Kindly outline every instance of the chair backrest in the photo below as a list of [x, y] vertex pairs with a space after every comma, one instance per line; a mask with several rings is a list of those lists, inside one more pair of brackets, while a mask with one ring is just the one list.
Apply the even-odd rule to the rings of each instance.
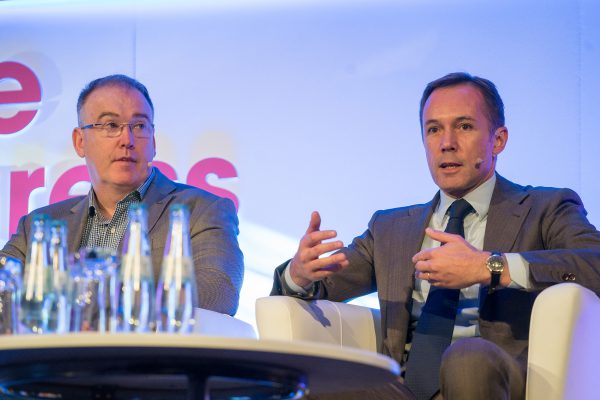
[[597, 386], [600, 375], [598, 371], [600, 367], [600, 298], [591, 291], [573, 283], [565, 283], [546, 288], [535, 301], [532, 313], [530, 331], [528, 361], [527, 400], [591, 399], [599, 396]]
[[376, 352], [381, 348], [381, 334], [379, 310], [369, 308], [361, 306], [324, 300], [306, 301], [296, 298], [284, 296], [273, 296], [256, 299], [256, 321], [260, 339], [268, 339], [290, 341], [303, 340], [338, 345], [342, 347], [352, 347]]
[[204, 335], [212, 336], [231, 337], [255, 339], [258, 337], [257, 336], [252, 325], [228, 315], [200, 308], [196, 308], [194, 316], [197, 322], [194, 327], [194, 333]]

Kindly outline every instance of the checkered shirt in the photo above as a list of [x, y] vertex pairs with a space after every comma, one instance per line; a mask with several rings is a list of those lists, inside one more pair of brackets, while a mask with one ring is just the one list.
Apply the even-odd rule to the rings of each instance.
[[140, 187], [130, 193], [118, 202], [114, 213], [112, 219], [105, 218], [103, 214], [97, 211], [96, 197], [92, 187], [88, 193], [89, 203], [88, 219], [80, 243], [80, 248], [100, 247], [118, 250], [119, 244], [123, 238], [128, 225], [128, 211], [130, 204], [141, 202], [149, 187], [155, 175], [153, 167], [148, 177]]

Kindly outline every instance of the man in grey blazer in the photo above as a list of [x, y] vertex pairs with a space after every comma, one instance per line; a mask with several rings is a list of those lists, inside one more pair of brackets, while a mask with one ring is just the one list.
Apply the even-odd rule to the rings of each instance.
[[220, 198], [201, 189], [171, 181], [151, 164], [156, 152], [153, 121], [154, 109], [147, 89], [139, 82], [125, 75], [111, 75], [91, 82], [82, 90], [77, 103], [78, 125], [72, 132], [73, 145], [78, 155], [85, 159], [92, 186], [87, 196], [73, 198], [38, 209], [20, 219], [17, 231], [0, 251], [0, 255], [10, 256], [25, 261], [33, 214], [46, 213], [50, 218], [66, 220], [68, 230], [68, 250], [73, 253], [84, 247], [108, 247], [120, 251], [127, 224], [127, 213], [130, 203], [141, 202], [148, 208], [148, 227], [155, 281], [158, 279], [169, 227], [168, 207], [176, 202], [188, 205], [190, 212], [190, 232], [200, 307], [232, 315], [237, 311], [243, 276], [243, 257], [237, 242], [238, 222], [235, 207], [229, 199]]
[[[461, 289], [451, 341], [435, 370], [439, 391], [426, 395], [415, 395], [402, 379], [394, 384], [365, 393], [345, 394], [339, 398], [413, 399], [417, 398], [472, 399], [520, 399], [525, 397], [526, 364], [530, 314], [536, 295], [547, 286], [562, 282], [575, 282], [600, 293], [600, 233], [588, 221], [580, 198], [571, 190], [517, 185], [495, 173], [497, 158], [507, 143], [508, 131], [504, 123], [503, 104], [493, 82], [464, 73], [452, 73], [428, 84], [422, 96], [420, 113], [423, 141], [431, 175], [440, 190], [429, 203], [375, 212], [366, 231], [345, 248], [340, 241], [331, 241], [337, 234], [331, 230], [320, 231], [320, 215], [314, 212], [294, 258], [276, 269], [272, 295], [290, 295], [308, 299], [325, 298], [340, 302], [377, 290], [382, 314], [383, 352], [400, 362], [407, 377], [411, 374], [410, 351], [426, 306], [428, 295], [440, 289]], [[464, 237], [444, 231], [449, 218], [446, 212], [457, 199], [467, 200], [473, 209], [464, 219]], [[340, 250], [331, 255], [323, 255], [334, 250]]]

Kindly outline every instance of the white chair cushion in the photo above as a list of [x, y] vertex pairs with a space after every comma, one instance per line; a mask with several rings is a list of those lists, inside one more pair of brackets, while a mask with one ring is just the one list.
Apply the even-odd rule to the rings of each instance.
[[273, 296], [256, 299], [256, 314], [258, 331], [260, 339], [269, 339], [289, 341], [303, 340], [357, 348], [376, 352], [379, 348], [381, 340], [380, 329], [380, 315], [378, 310], [360, 306], [323, 300], [307, 301], [291, 297], [281, 296]]
[[232, 337], [243, 338], [252, 338], [256, 340], [257, 336], [252, 325], [228, 315], [196, 307], [195, 314], [196, 323], [194, 327], [194, 333], [197, 334], [212, 336]]

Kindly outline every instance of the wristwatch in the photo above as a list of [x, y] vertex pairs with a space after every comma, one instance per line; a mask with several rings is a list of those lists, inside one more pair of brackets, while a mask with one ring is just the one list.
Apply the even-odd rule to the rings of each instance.
[[492, 293], [499, 287], [500, 283], [500, 278], [505, 266], [504, 258], [502, 253], [496, 252], [492, 252], [488, 258], [486, 262], [486, 266], [491, 273], [491, 282], [489, 288], [488, 293]]

